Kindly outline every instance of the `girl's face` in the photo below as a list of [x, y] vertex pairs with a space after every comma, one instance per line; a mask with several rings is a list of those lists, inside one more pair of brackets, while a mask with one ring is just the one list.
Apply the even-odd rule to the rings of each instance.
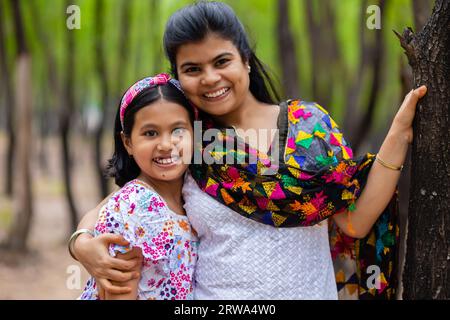
[[238, 50], [231, 41], [225, 39], [214, 33], [209, 33], [201, 42], [189, 43], [179, 46], [176, 57], [176, 61], [178, 77], [182, 87], [187, 97], [197, 106], [202, 110], [214, 116], [223, 116], [229, 114], [238, 109], [244, 104], [245, 100], [251, 96], [249, 89], [249, 72], [247, 63], [242, 61], [241, 57]]
[[136, 112], [133, 126], [130, 137], [121, 136], [128, 153], [134, 158], [141, 171], [140, 177], [150, 182], [165, 181], [173, 181], [182, 177], [191, 160], [193, 143], [193, 131], [188, 111], [181, 105], [163, 100], [159, 100], [151, 104], [142, 108]]

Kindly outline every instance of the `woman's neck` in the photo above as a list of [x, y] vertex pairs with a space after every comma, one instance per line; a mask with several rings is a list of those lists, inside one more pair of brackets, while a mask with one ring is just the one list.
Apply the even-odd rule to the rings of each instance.
[[247, 98], [243, 101], [242, 105], [237, 108], [231, 112], [227, 114], [220, 116], [215, 117], [215, 120], [222, 125], [229, 127], [234, 127], [239, 128], [245, 130], [252, 129], [256, 129], [260, 128], [259, 121], [256, 119], [260, 117], [265, 118], [269, 115], [270, 109], [267, 104], [261, 102], [256, 99], [252, 94], [248, 94]]

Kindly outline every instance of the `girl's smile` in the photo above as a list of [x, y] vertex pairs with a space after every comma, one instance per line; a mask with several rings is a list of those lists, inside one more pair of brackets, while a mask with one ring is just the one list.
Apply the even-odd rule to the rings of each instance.
[[136, 112], [134, 125], [130, 137], [124, 137], [124, 143], [128, 152], [134, 159], [141, 170], [140, 177], [151, 184], [155, 181], [172, 181], [181, 179], [190, 162], [192, 151], [192, 127], [188, 112], [185, 108], [175, 103], [163, 100], [159, 100], [143, 108]]

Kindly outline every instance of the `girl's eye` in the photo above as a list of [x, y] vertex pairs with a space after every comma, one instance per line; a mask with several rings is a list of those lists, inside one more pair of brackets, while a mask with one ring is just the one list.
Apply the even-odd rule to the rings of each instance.
[[144, 136], [153, 137], [157, 135], [157, 132], [154, 130], [149, 130], [144, 132]]
[[180, 136], [184, 134], [185, 130], [185, 128], [175, 128], [172, 133], [172, 134], [176, 136]]

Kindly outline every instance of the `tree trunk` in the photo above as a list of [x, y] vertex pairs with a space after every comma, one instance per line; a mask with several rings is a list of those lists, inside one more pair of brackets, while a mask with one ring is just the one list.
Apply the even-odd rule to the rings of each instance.
[[421, 30], [427, 21], [427, 20], [430, 15], [432, 7], [432, 0], [413, 0], [413, 9], [414, 17], [415, 31], [417, 32]]
[[[72, 169], [70, 153], [70, 126], [74, 108], [75, 108], [74, 83], [74, 66], [75, 62], [74, 58], [74, 34], [75, 30], [67, 30], [67, 49], [65, 89], [64, 89], [66, 101], [61, 101], [60, 128], [62, 151], [63, 173], [65, 185], [65, 191], [67, 202], [69, 206], [69, 212], [71, 232], [76, 230], [78, 222], [78, 212], [75, 204], [71, 182], [72, 181], [71, 176]], [[71, 2], [69, 0], [66, 6], [69, 6]]]
[[288, 0], [278, 0], [277, 17], [277, 23], [278, 55], [282, 71], [282, 84], [285, 97], [291, 98], [295, 98], [299, 97], [300, 88], [299, 87], [298, 68], [295, 47], [296, 43], [293, 38], [289, 23], [289, 19]]
[[104, 0], [97, 0], [95, 10], [95, 33], [96, 55], [97, 56], [96, 67], [100, 82], [101, 88], [101, 97], [100, 104], [101, 106], [100, 121], [94, 133], [94, 159], [96, 167], [97, 176], [100, 189], [100, 194], [101, 198], [105, 198], [108, 194], [108, 187], [107, 180], [104, 174], [105, 167], [102, 158], [102, 139], [105, 126], [109, 92], [106, 64], [106, 59], [103, 42], [104, 28]]
[[9, 236], [8, 248], [15, 251], [26, 251], [27, 247], [27, 240], [29, 233], [33, 211], [32, 202], [32, 185], [30, 169], [31, 149], [31, 126], [32, 122], [31, 99], [32, 86], [31, 85], [31, 58], [28, 52], [25, 40], [23, 21], [20, 6], [21, 2], [17, 1], [11, 1], [13, 11], [18, 51], [17, 60], [17, 66], [16, 105], [15, 110], [17, 115], [16, 119], [15, 128], [18, 134], [16, 147], [17, 147], [14, 176], [15, 180], [14, 189], [14, 214], [13, 221]]
[[[372, 30], [375, 34], [375, 41], [370, 53], [370, 63], [372, 67], [372, 79], [369, 91], [369, 98], [367, 106], [363, 116], [359, 121], [357, 128], [355, 137], [352, 142], [352, 147], [355, 154], [357, 154], [359, 148], [369, 132], [373, 121], [373, 117], [378, 99], [381, 83], [381, 76], [382, 78], [381, 70], [382, 60], [384, 52], [383, 32], [381, 28], [380, 30]], [[385, 0], [379, 0], [380, 15], [381, 19], [383, 22], [385, 7]]]
[[[13, 196], [13, 161], [16, 149], [16, 134], [13, 127], [14, 119], [13, 106], [15, 105], [14, 96], [12, 85], [12, 79], [9, 67], [7, 62], [8, 60], [7, 53], [5, 49], [5, 45], [0, 45], [0, 68], [2, 72], [1, 77], [1, 81], [3, 85], [5, 101], [5, 111], [7, 138], [7, 150], [5, 158], [5, 174], [6, 178], [4, 181], [4, 189], [7, 196]], [[6, 40], [4, 30], [4, 16], [6, 15], [4, 12], [4, 2], [0, 1], [0, 43], [5, 44]]]
[[450, 299], [450, 215], [449, 211], [450, 205], [450, 79], [450, 0], [437, 0], [431, 16], [427, 23], [419, 33], [415, 34], [408, 28], [399, 38], [413, 70], [415, 86], [425, 84], [428, 88], [427, 95], [419, 102], [414, 123], [414, 137], [412, 149], [412, 177], [410, 193], [407, 247], [405, 269], [403, 275], [404, 292], [402, 296], [406, 299]]

